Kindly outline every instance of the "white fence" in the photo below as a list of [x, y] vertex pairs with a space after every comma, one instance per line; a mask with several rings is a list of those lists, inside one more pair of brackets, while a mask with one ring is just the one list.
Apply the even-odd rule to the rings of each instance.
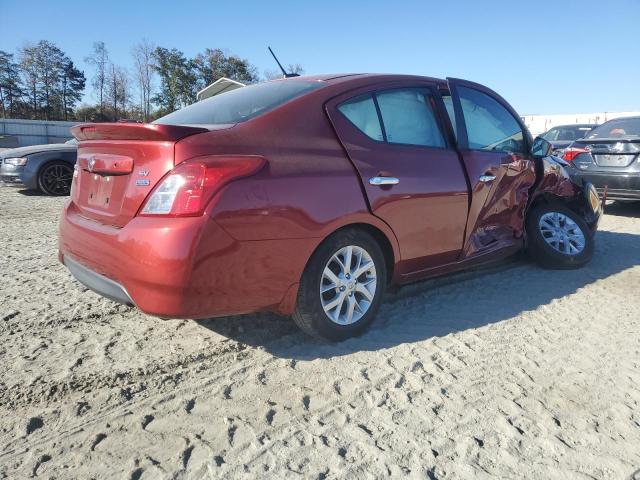
[[633, 116], [640, 116], [640, 112], [599, 112], [595, 113], [573, 114], [543, 115], [524, 115], [521, 117], [529, 130], [534, 137], [547, 131], [553, 127], [561, 125], [582, 124], [600, 124], [615, 118]]
[[79, 122], [72, 122], [36, 120], [8, 119], [4, 119], [0, 118], [0, 147], [13, 147], [55, 143], [61, 143], [72, 138], [69, 128]]

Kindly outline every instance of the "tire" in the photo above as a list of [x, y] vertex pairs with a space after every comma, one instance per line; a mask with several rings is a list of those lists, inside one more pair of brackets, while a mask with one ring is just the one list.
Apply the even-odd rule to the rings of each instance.
[[[293, 318], [296, 324], [306, 333], [320, 339], [332, 341], [339, 341], [362, 334], [373, 321], [380, 306], [386, 285], [387, 269], [382, 249], [375, 239], [364, 231], [354, 229], [341, 231], [327, 238], [317, 249], [309, 260], [301, 279]], [[344, 272], [356, 273], [357, 266], [364, 268], [370, 264], [374, 267], [361, 273], [357, 279]], [[351, 248], [351, 269], [341, 269], [341, 265], [345, 263], [349, 248]], [[340, 305], [326, 312], [325, 307], [330, 307], [336, 301]], [[332, 280], [331, 273], [338, 282]], [[326, 291], [321, 294], [321, 286]]]
[[54, 196], [62, 196], [69, 195], [73, 176], [73, 167], [67, 163], [62, 161], [51, 161], [42, 166], [38, 174], [38, 187], [41, 192], [47, 195]]
[[[595, 235], [589, 228], [584, 219], [564, 205], [557, 203], [543, 203], [534, 207], [527, 215], [526, 226], [528, 241], [527, 250], [528, 256], [545, 268], [556, 269], [573, 269], [582, 267], [592, 259], [594, 251]], [[584, 246], [580, 247], [581, 233]]]

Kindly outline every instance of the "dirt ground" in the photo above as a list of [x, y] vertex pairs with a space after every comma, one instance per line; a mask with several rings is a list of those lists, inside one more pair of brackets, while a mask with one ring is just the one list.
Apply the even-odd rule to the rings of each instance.
[[521, 259], [487, 272], [418, 285], [389, 296], [373, 329], [362, 337], [338, 344], [322, 344], [299, 333], [290, 320], [266, 314], [201, 321], [160, 320], [104, 299], [77, 284], [57, 261], [57, 222], [63, 199], [28, 195], [12, 186], [0, 188], [0, 465], [0, 478], [313, 478], [456, 478], [627, 479], [640, 467], [640, 205], [610, 205], [598, 234], [595, 258], [587, 268], [575, 271], [545, 271]]

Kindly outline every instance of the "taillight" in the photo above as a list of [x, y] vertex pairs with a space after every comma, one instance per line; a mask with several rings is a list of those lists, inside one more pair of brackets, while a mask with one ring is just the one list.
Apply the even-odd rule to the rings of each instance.
[[177, 166], [166, 175], [153, 190], [146, 200], [139, 214], [145, 216], [197, 216], [202, 215], [208, 203], [217, 191], [225, 185], [236, 179], [254, 174], [260, 170], [266, 161], [262, 157], [252, 156], [207, 156], [185, 161]]
[[572, 162], [577, 156], [583, 153], [589, 153], [589, 150], [579, 147], [570, 147], [564, 150], [563, 159], [568, 162]]

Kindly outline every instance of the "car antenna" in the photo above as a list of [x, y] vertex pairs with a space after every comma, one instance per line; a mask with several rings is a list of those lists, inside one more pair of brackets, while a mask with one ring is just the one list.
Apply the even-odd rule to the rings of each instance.
[[273, 51], [269, 45], [268, 49], [271, 54], [278, 65], [283, 74], [285, 78], [298, 77], [299, 75], [300, 74], [294, 73], [287, 73], [281, 64]]

